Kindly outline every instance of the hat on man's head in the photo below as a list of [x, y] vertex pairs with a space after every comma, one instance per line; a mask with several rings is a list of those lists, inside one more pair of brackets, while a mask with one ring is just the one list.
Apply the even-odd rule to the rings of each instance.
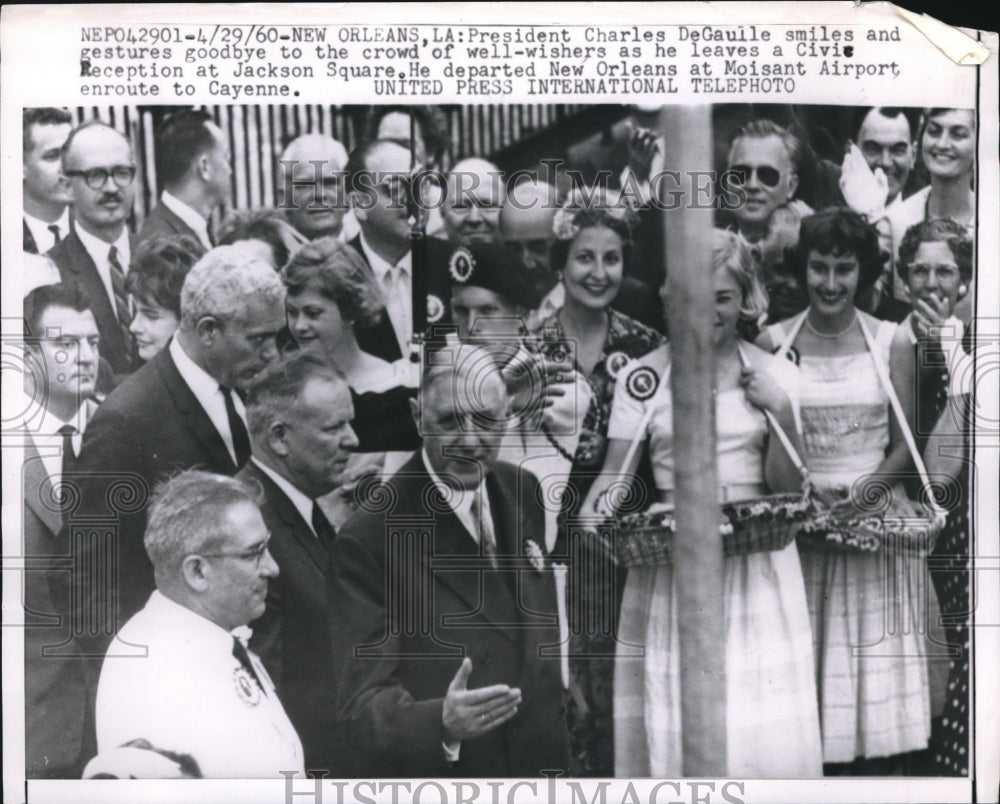
[[460, 246], [453, 250], [448, 265], [453, 288], [468, 286], [480, 287], [496, 293], [509, 301], [530, 310], [535, 309], [542, 303], [530, 271], [516, 254], [502, 246], [490, 243], [475, 243], [467, 246]]

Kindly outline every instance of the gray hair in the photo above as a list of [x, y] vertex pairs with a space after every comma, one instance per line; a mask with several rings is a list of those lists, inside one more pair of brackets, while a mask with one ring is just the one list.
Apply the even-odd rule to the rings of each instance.
[[235, 506], [247, 503], [257, 506], [257, 501], [249, 489], [233, 478], [198, 470], [187, 470], [179, 473], [160, 484], [154, 492], [150, 508], [144, 544], [157, 576], [176, 573], [188, 555], [217, 551], [224, 545], [229, 535], [225, 530], [229, 511]]
[[195, 264], [186, 277], [181, 293], [181, 308], [182, 326], [192, 330], [203, 317], [211, 316], [223, 323], [245, 317], [250, 305], [278, 303], [284, 305], [285, 291], [279, 277], [268, 263], [246, 250], [235, 245], [213, 248]]
[[286, 359], [271, 364], [255, 377], [247, 392], [246, 407], [249, 429], [255, 441], [264, 437], [272, 424], [293, 409], [306, 386], [312, 380], [317, 379], [343, 382], [346, 387], [346, 381], [337, 369], [319, 356], [308, 352], [298, 352]]

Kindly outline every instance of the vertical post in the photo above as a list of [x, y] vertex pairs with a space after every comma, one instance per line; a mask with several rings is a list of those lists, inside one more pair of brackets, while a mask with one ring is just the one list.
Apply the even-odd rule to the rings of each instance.
[[[408, 200], [410, 205], [411, 277], [412, 316], [414, 343], [419, 344], [425, 334], [427, 323], [427, 256], [424, 212], [417, 194], [420, 185], [410, 185], [408, 192]], [[411, 111], [410, 118], [411, 175], [424, 167], [419, 164], [416, 155], [416, 137], [418, 133], [415, 116]]]
[[673, 407], [676, 525], [673, 560], [678, 610], [682, 709], [683, 769], [684, 776], [727, 776], [724, 592], [724, 556], [719, 528], [718, 484], [715, 427], [713, 326], [715, 314], [711, 258], [712, 212], [708, 200], [697, 196], [696, 172], [713, 169], [711, 112], [709, 106], [665, 107], [660, 118], [666, 146], [666, 166], [679, 171], [684, 195], [680, 207], [664, 211], [667, 249], [667, 312], [672, 360], [671, 383]]

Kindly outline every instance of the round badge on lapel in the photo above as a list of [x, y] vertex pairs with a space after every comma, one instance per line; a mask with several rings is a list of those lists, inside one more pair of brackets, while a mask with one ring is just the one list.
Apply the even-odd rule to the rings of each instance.
[[452, 278], [455, 282], [464, 283], [469, 280], [475, 267], [475, 260], [471, 252], [466, 247], [459, 247], [453, 252], [449, 261], [449, 272]]
[[249, 706], [254, 707], [258, 705], [261, 699], [261, 690], [255, 681], [250, 675], [245, 668], [241, 666], [234, 669], [233, 681], [237, 694], [243, 702]]
[[616, 351], [609, 355], [605, 362], [606, 369], [608, 373], [612, 378], [617, 380], [618, 375], [621, 370], [628, 361], [628, 357], [624, 352]]
[[427, 323], [436, 323], [440, 321], [444, 313], [444, 304], [440, 298], [432, 294], [428, 294], [427, 299]]
[[651, 398], [656, 392], [659, 381], [658, 375], [654, 369], [644, 366], [640, 366], [630, 372], [626, 380], [626, 390], [635, 400], [643, 402]]

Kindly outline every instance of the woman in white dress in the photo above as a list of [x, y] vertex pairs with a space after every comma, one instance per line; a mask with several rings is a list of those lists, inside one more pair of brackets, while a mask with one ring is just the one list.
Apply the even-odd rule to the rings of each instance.
[[[726, 558], [725, 578], [728, 774], [748, 778], [817, 777], [823, 772], [810, 631], [798, 554], [794, 542], [782, 550]], [[801, 442], [796, 433], [794, 403], [784, 389], [795, 387], [795, 367], [738, 338], [736, 329], [739, 320], [755, 320], [768, 306], [745, 246], [732, 232], [715, 230], [713, 244], [716, 309], [715, 327], [717, 440], [721, 499], [737, 500], [799, 489], [802, 480], [794, 462], [770, 429], [763, 410], [770, 411], [795, 445]], [[615, 775], [673, 777], [682, 775], [681, 697], [678, 638], [678, 611], [671, 565], [632, 567], [628, 574], [621, 617], [614, 685]], [[608, 458], [582, 509], [607, 513], [613, 502], [607, 493], [621, 472], [631, 475], [639, 461], [636, 456], [623, 468], [633, 438], [646, 439], [660, 503], [673, 505], [673, 466], [669, 344], [623, 367], [611, 411]], [[657, 380], [656, 392], [643, 400], [629, 393], [636, 371]], [[633, 645], [645, 646], [644, 656], [636, 659]], [[644, 432], [636, 431], [647, 420]]]
[[[769, 328], [758, 341], [763, 348], [797, 356], [800, 367], [800, 402], [807, 463], [817, 491], [850, 511], [883, 496], [882, 489], [912, 474], [912, 461], [902, 428], [910, 426], [890, 413], [889, 388], [893, 389], [907, 418], [913, 416], [914, 364], [912, 346], [894, 336], [898, 325], [859, 312], [854, 302], [880, 275], [883, 262], [875, 229], [854, 211], [832, 207], [803, 220], [796, 263], [811, 303], [805, 313]], [[902, 769], [887, 757], [926, 748], [930, 727], [930, 688], [923, 630], [932, 596], [923, 559], [896, 552], [833, 552], [822, 545], [800, 549], [813, 628], [825, 763], [855, 763], [848, 768], [828, 768], [828, 772], [883, 773]]]

